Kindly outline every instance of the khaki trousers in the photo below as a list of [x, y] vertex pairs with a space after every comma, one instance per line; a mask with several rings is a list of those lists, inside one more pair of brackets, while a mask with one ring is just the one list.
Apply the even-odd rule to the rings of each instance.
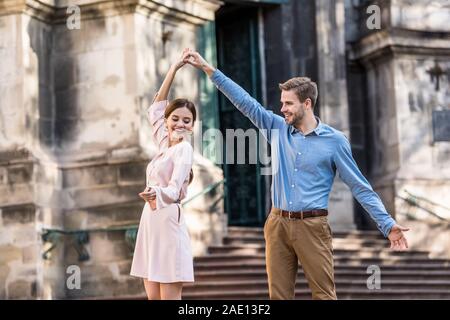
[[295, 299], [295, 284], [299, 261], [302, 267], [309, 286], [312, 292], [312, 299], [324, 299], [337, 300], [334, 279], [334, 270], [332, 240], [331, 230], [326, 216], [308, 218], [301, 220], [285, 218], [273, 213], [280, 210], [273, 207], [266, 220], [264, 227], [264, 234], [266, 245], [266, 267], [268, 278], [270, 299]]

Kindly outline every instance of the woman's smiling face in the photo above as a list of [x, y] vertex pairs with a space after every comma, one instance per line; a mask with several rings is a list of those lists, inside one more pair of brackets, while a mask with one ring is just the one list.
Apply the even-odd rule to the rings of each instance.
[[182, 107], [176, 109], [169, 115], [167, 119], [165, 119], [166, 125], [168, 132], [170, 141], [175, 143], [180, 142], [182, 137], [184, 138], [191, 134], [192, 134], [193, 126], [194, 125], [193, 116], [192, 112], [186, 107]]

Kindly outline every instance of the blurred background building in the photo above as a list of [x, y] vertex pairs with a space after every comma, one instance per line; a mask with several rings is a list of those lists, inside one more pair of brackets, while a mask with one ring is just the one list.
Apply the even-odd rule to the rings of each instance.
[[[133, 241], [143, 202], [137, 195], [145, 186], [145, 167], [156, 153], [145, 112], [170, 65], [185, 47], [196, 49], [267, 107], [279, 114], [280, 109], [278, 84], [294, 76], [308, 76], [319, 84], [319, 98], [316, 112], [322, 121], [344, 132], [351, 140], [353, 155], [365, 175], [382, 198], [389, 212], [401, 222], [413, 228], [409, 238], [414, 249], [428, 250], [430, 256], [450, 257], [450, 91], [450, 2], [445, 0], [125, 0], [0, 0], [0, 298], [69, 298], [142, 296], [142, 282], [129, 276]], [[185, 97], [194, 101], [199, 111], [199, 121], [196, 126], [194, 179], [185, 206], [195, 254], [200, 259], [230, 241], [230, 234], [250, 234], [262, 226], [270, 206], [270, 176], [260, 174], [267, 164], [222, 164], [218, 155], [228, 152], [220, 141], [205, 134], [210, 129], [249, 129], [255, 127], [201, 74], [189, 66], [179, 71], [170, 97]], [[330, 197], [329, 210], [333, 232], [355, 242], [351, 235], [373, 236], [374, 225], [343, 183], [337, 178]], [[67, 288], [67, 267], [77, 264], [81, 271], [81, 291]], [[450, 282], [450, 270], [445, 279]]]

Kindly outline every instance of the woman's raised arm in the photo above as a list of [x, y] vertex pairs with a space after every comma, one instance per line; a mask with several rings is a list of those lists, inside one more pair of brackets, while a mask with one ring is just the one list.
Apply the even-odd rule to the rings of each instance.
[[189, 51], [189, 49], [184, 49], [182, 54], [178, 61], [172, 64], [161, 86], [154, 99], [154, 102], [157, 102], [167, 100], [169, 92], [177, 71], [185, 65], [184, 59], [186, 58]]
[[159, 90], [156, 94], [151, 105], [150, 106], [147, 111], [148, 116], [152, 130], [152, 135], [160, 150], [168, 146], [168, 136], [167, 131], [164, 126], [164, 113], [168, 102], [167, 100], [169, 92], [177, 71], [185, 65], [184, 59], [185, 59], [189, 49], [185, 49], [179, 60], [172, 64]]

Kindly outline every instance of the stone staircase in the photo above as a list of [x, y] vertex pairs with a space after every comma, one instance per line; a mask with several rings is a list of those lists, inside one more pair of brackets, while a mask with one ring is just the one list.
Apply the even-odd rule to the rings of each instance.
[[[429, 258], [429, 253], [425, 251], [410, 250], [405, 252], [393, 252], [389, 250], [389, 242], [376, 231], [352, 231], [350, 232], [333, 232], [333, 240], [335, 267], [335, 276], [338, 299], [450, 299], [450, 260]], [[262, 228], [234, 227], [229, 227], [227, 236], [223, 240], [222, 245], [209, 247], [209, 254], [202, 257], [195, 258], [194, 264], [196, 283], [185, 285], [182, 299], [268, 299], [268, 289], [264, 254], [265, 250], [263, 233]], [[367, 280], [371, 273], [366, 270], [371, 265], [378, 265], [381, 270], [381, 289], [375, 289], [371, 290], [367, 288]], [[310, 299], [310, 291], [300, 266], [297, 277], [296, 292], [296, 299]]]

